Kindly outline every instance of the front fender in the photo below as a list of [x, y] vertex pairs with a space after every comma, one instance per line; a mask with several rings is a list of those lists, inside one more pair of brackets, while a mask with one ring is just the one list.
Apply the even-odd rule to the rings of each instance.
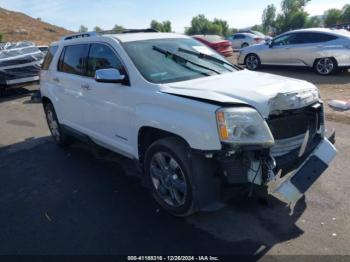
[[221, 144], [218, 133], [216, 124], [215, 113], [217, 106], [207, 104], [198, 102], [191, 100], [198, 106], [189, 106], [187, 107], [183, 104], [171, 103], [172, 106], [156, 105], [145, 104], [137, 106], [135, 114], [136, 114], [136, 126], [137, 130], [145, 126], [160, 129], [177, 135], [181, 137], [189, 144], [191, 148], [201, 150], [221, 150]]

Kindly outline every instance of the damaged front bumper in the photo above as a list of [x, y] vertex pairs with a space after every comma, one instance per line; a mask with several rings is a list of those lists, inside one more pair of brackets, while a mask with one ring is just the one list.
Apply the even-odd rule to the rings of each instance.
[[229, 184], [244, 184], [251, 183], [262, 186], [267, 186], [268, 193], [293, 207], [304, 194], [308, 190], [327, 168], [338, 152], [333, 145], [335, 141], [335, 132], [332, 132], [327, 138], [320, 136], [316, 138], [309, 144], [303, 156], [298, 156], [299, 148], [282, 157], [277, 158], [273, 158], [268, 150], [248, 150], [238, 154], [236, 153], [231, 156], [217, 158], [224, 181]]
[[296, 203], [328, 167], [337, 154], [337, 151], [333, 144], [325, 137], [319, 144], [316, 148], [298, 168], [286, 177], [282, 178], [278, 177], [269, 183], [269, 193], [292, 206], [294, 206]]

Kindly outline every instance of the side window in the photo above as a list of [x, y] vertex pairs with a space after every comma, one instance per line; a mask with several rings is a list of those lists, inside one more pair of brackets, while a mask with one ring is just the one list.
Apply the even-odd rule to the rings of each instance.
[[284, 45], [297, 44], [298, 42], [298, 36], [295, 34], [287, 34], [289, 35], [284, 35], [273, 40], [273, 45]]
[[318, 43], [330, 41], [337, 39], [337, 37], [332, 35], [320, 33], [309, 33], [307, 36], [308, 41], [306, 42], [311, 43]]
[[42, 65], [42, 70], [48, 70], [51, 63], [56, 52], [57, 52], [58, 46], [51, 46], [48, 51], [48, 52], [45, 57], [44, 61]]
[[95, 75], [95, 71], [101, 69], [115, 68], [123, 72], [123, 67], [119, 59], [116, 55], [115, 52], [113, 52], [111, 48], [106, 45], [102, 44], [91, 44], [88, 60], [87, 65], [87, 76], [92, 77], [96, 76]]
[[63, 51], [60, 57], [58, 65], [58, 71], [78, 75], [85, 75], [86, 62], [89, 48], [89, 45], [85, 44], [82, 44], [78, 45], [66, 46]]

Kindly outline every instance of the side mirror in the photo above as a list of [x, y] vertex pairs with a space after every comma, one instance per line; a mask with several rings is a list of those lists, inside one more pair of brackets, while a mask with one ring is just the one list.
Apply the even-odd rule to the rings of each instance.
[[119, 70], [114, 68], [110, 68], [108, 69], [102, 69], [96, 70], [95, 75], [95, 79], [97, 82], [108, 83], [124, 83], [124, 85], [127, 81], [127, 79], [126, 75], [121, 74]]

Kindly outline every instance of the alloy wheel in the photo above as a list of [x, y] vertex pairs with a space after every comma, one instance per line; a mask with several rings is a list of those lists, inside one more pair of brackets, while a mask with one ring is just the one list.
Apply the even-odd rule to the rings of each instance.
[[326, 75], [331, 74], [335, 67], [334, 61], [330, 58], [321, 58], [323, 59], [318, 60], [316, 64], [316, 69], [319, 74]]
[[58, 141], [60, 140], [60, 135], [58, 122], [56, 120], [53, 111], [50, 109], [48, 109], [47, 112], [47, 120], [50, 131], [54, 138]]
[[250, 70], [256, 70], [259, 66], [259, 60], [257, 56], [253, 55], [249, 55], [246, 60], [246, 67]]
[[150, 173], [153, 185], [159, 197], [167, 204], [172, 207], [179, 207], [184, 205], [186, 200], [187, 194], [187, 185], [184, 173], [179, 164], [174, 158], [167, 153], [163, 152], [159, 152], [154, 154], [151, 160]]

